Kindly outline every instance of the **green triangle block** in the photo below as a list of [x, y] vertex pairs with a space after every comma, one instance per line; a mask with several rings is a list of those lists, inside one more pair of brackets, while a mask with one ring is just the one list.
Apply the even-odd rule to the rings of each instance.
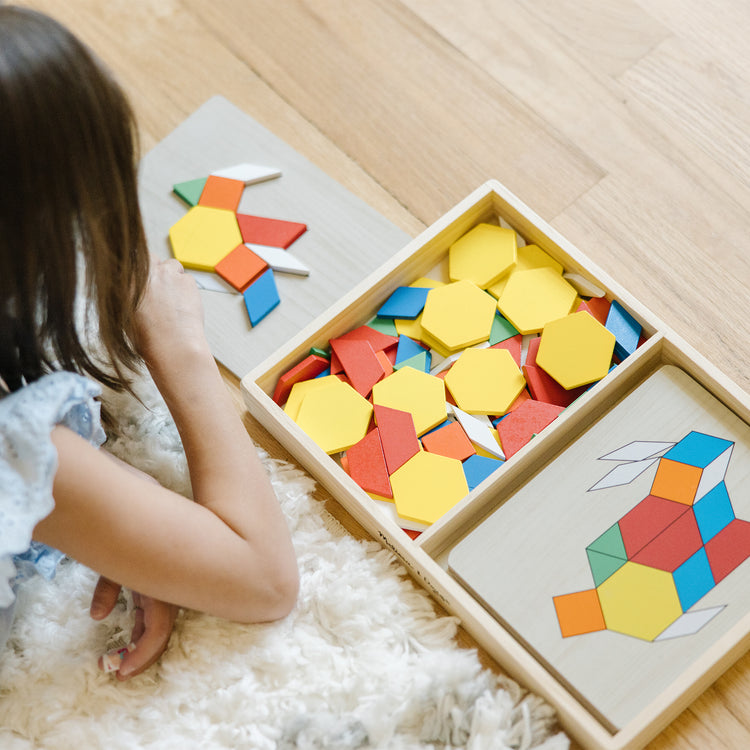
[[319, 356], [326, 359], [330, 359], [331, 357], [330, 351], [317, 347], [311, 347], [309, 351], [309, 355], [314, 355]]
[[627, 554], [620, 530], [619, 524], [616, 523], [601, 535], [585, 549], [597, 552], [619, 559], [627, 560]]
[[495, 314], [492, 324], [489, 340], [490, 346], [506, 340], [518, 334], [518, 330], [505, 318], [499, 314]]
[[369, 327], [385, 334], [398, 337], [398, 333], [393, 319], [388, 319], [379, 317], [375, 317], [366, 324]]
[[206, 182], [207, 178], [201, 178], [179, 183], [173, 186], [173, 192], [190, 206], [192, 207], [197, 205], [201, 196], [204, 187]]
[[597, 587], [625, 564], [626, 560], [607, 555], [588, 548], [587, 554], [591, 571], [596, 588]]
[[399, 370], [402, 368], [407, 366], [420, 371], [429, 373], [430, 365], [429, 359], [430, 357], [429, 352], [425, 350], [422, 352], [398, 363], [394, 365], [394, 370]]

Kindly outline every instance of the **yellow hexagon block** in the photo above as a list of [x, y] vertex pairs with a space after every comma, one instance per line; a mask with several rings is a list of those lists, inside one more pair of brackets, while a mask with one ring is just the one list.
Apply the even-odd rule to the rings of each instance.
[[629, 561], [602, 583], [597, 589], [602, 610], [607, 629], [651, 641], [675, 620], [682, 615], [682, 609], [672, 575], [668, 572]]
[[293, 385], [286, 402], [284, 406], [284, 412], [291, 418], [296, 421], [300, 407], [305, 397], [310, 391], [326, 387], [336, 381], [341, 382], [337, 376], [332, 375], [322, 377], [318, 377], [298, 382]]
[[243, 242], [236, 216], [233, 211], [202, 206], [194, 206], [169, 229], [169, 239], [174, 256], [186, 267], [206, 271], [213, 271], [216, 264]]
[[468, 494], [469, 490], [461, 462], [458, 460], [421, 450], [390, 476], [394, 499], [398, 515], [408, 520], [426, 524], [430, 524], [436, 521]]
[[547, 253], [536, 245], [528, 245], [517, 248], [516, 264], [511, 270], [498, 281], [487, 287], [487, 291], [497, 298], [499, 298], [511, 275], [519, 271], [547, 267], [552, 268], [561, 275], [564, 270], [563, 266], [555, 260]]
[[327, 453], [332, 454], [346, 450], [363, 438], [369, 426], [373, 409], [371, 404], [349, 385], [335, 377], [324, 386], [312, 389], [302, 399], [295, 422]]
[[615, 335], [587, 312], [581, 311], [547, 323], [542, 332], [536, 363], [567, 390], [598, 381], [606, 375], [610, 367], [615, 344]]
[[463, 280], [430, 290], [422, 315], [421, 323], [425, 342], [434, 347], [443, 356], [488, 340], [495, 315], [496, 303], [493, 297], [482, 290], [473, 281]]
[[372, 399], [374, 404], [409, 412], [412, 416], [417, 435], [421, 435], [439, 424], [447, 418], [444, 383], [441, 379], [407, 366], [396, 371], [373, 386]]
[[525, 387], [526, 381], [509, 351], [502, 349], [466, 349], [445, 376], [445, 384], [460, 409], [470, 414], [500, 415], [505, 413]]
[[449, 276], [452, 281], [468, 279], [483, 289], [495, 283], [513, 267], [516, 261], [516, 235], [513, 230], [493, 225], [483, 223], [476, 226], [451, 245], [449, 249]]
[[522, 334], [539, 333], [548, 322], [565, 316], [570, 313], [577, 296], [576, 290], [558, 273], [552, 268], [545, 267], [516, 272], [511, 275], [497, 302], [498, 309], [515, 327]]
[[[414, 339], [422, 340], [423, 332], [421, 323], [422, 317], [422, 312], [414, 320], [405, 319], [395, 319], [394, 323], [396, 330], [399, 335], [405, 335]], [[432, 289], [445, 284], [443, 282], [424, 277], [421, 277], [409, 285], [410, 287], [428, 288]]]

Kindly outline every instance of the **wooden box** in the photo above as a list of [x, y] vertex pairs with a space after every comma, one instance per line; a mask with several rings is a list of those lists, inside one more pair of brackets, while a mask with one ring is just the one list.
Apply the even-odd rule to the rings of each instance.
[[[580, 555], [580, 567], [586, 568], [586, 546], [599, 532], [573, 520], [569, 531], [541, 520], [532, 531], [545, 540], [543, 559], [522, 560], [524, 540], [511, 513], [506, 526], [504, 515], [514, 508], [522, 523], [554, 495], [558, 507], [565, 507], [565, 475], [580, 476], [579, 468], [590, 458], [587, 470], [604, 474], [606, 468], [595, 462], [603, 455], [587, 455], [585, 445], [661, 439], [672, 444], [686, 431], [703, 429], [690, 400], [697, 397], [712, 420], [705, 430], [731, 429], [736, 446], [734, 464], [740, 471], [750, 413], [749, 397], [506, 189], [494, 180], [480, 187], [242, 380], [242, 393], [249, 410], [372, 535], [397, 554], [415, 578], [450, 611], [511, 676], [555, 705], [564, 729], [584, 747], [617, 750], [642, 747], [736, 660], [750, 643], [750, 601], [742, 597], [750, 572], [742, 566], [715, 587], [721, 605], [730, 604], [705, 627], [695, 649], [689, 648], [690, 636], [675, 644], [642, 640], [634, 648], [642, 657], [651, 692], [620, 710], [598, 704], [605, 689], [596, 681], [584, 688], [535, 642], [533, 637], [504, 617], [502, 604], [490, 602], [481, 585], [462, 584], [449, 566], [465, 563], [462, 555], [450, 556], [483, 529], [492, 528], [494, 544], [501, 551], [519, 541], [518, 566], [532, 581], [559, 567], [553, 557]], [[561, 263], [566, 271], [580, 274], [602, 288], [642, 324], [645, 342], [602, 380], [571, 405], [553, 423], [414, 541], [363, 492], [333, 459], [326, 455], [270, 398], [279, 377], [306, 356], [311, 347], [326, 347], [329, 340], [367, 322], [395, 289], [425, 275], [446, 274], [448, 246], [480, 222], [496, 223], [500, 218], [531, 244], [536, 244]], [[622, 630], [572, 636], [569, 643], [598, 639], [600, 652], [606, 655], [637, 639]], [[544, 590], [539, 612], [530, 610], [535, 620], [555, 618], [551, 599]], [[750, 508], [734, 496], [736, 519], [750, 518]], [[521, 574], [507, 565], [491, 574], [505, 581]], [[654, 410], [638, 401], [643, 386], [658, 405]], [[589, 667], [595, 678], [609, 669], [606, 658]], [[600, 517], [607, 501], [587, 495]], [[607, 513], [613, 524], [621, 517], [615, 502]], [[566, 643], [558, 649], [575, 660], [575, 647]], [[563, 579], [550, 586], [553, 593], [566, 593]], [[678, 394], [680, 378], [689, 383], [687, 396]], [[617, 665], [613, 665], [610, 680], [617, 684]], [[659, 415], [664, 404], [668, 412], [662, 426]], [[675, 387], [669, 376], [679, 371]], [[744, 520], [735, 525], [744, 531]], [[487, 548], [488, 562], [494, 553]]]

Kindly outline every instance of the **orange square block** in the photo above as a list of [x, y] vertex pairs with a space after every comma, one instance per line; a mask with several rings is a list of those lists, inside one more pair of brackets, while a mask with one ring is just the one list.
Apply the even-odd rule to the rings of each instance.
[[244, 292], [254, 280], [258, 278], [268, 267], [267, 263], [244, 244], [240, 244], [219, 262], [215, 266], [215, 272], [228, 283], [240, 292]]
[[606, 626], [596, 588], [553, 597], [554, 604], [561, 631], [563, 637], [567, 637], [605, 630]]
[[456, 421], [424, 435], [421, 439], [424, 450], [461, 461], [475, 454], [474, 448], [460, 424]]
[[212, 175], [208, 177], [199, 200], [199, 205], [215, 208], [227, 209], [233, 211], [237, 210], [245, 186], [242, 181]]
[[689, 505], [693, 504], [702, 474], [702, 468], [664, 458], [660, 458], [659, 464], [650, 493], [655, 496]]

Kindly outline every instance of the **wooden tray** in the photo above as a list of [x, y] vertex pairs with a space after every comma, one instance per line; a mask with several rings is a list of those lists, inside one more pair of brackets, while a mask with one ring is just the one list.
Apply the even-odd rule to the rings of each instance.
[[[458, 558], [490, 524], [504, 525], [504, 518], [492, 514], [517, 507], [538, 508], [533, 490], [540, 482], [546, 489], [568, 457], [570, 466], [585, 459], [596, 465], [599, 455], [589, 455], [590, 433], [601, 420], [614, 442], [634, 431], [638, 436], [638, 420], [634, 417], [623, 429], [608, 427], [607, 416], [614, 408], [626, 413], [629, 395], [670, 367], [707, 397], [711, 410], [729, 416], [740, 433], [750, 418], [750, 398], [504, 187], [491, 180], [471, 194], [244, 378], [240, 387], [249, 410], [372, 535], [397, 554], [416, 579], [463, 622], [466, 629], [514, 677], [557, 707], [562, 725], [583, 747], [621, 750], [642, 747], [736, 660], [750, 642], [750, 610], [738, 592], [737, 577], [750, 574], [741, 567], [727, 579], [735, 578], [731, 587], [723, 582], [716, 586], [717, 601], [732, 605], [732, 615], [718, 614], [702, 633], [710, 633], [687, 658], [675, 654], [663, 681], [644, 702], [604, 705], [595, 697], [599, 686], [584, 688], [517, 623], [509, 623], [501, 607], [473, 577], [474, 586], [461, 584], [448, 565], [467, 571]], [[368, 320], [395, 289], [425, 275], [445, 274], [448, 247], [476, 224], [501, 220], [512, 226], [528, 243], [538, 245], [562, 264], [566, 271], [581, 274], [616, 299], [642, 324], [646, 340], [639, 349], [567, 409], [553, 423], [414, 541], [331, 459], [270, 399], [279, 377], [306, 356], [311, 347], [326, 347], [329, 340]], [[558, 527], [541, 522], [534, 528], [547, 540], [551, 554], [578, 555], [578, 574], [587, 573], [585, 545], [606, 529], [586, 529], [572, 546], [560, 544]], [[687, 408], [681, 410], [661, 440], [676, 442], [685, 431], [702, 428]], [[569, 640], [607, 637], [609, 644], [634, 637], [609, 631], [575, 636]], [[586, 586], [563, 579], [550, 582], [552, 594], [572, 592], [566, 585]], [[537, 617], [556, 618], [545, 588], [545, 608]], [[516, 553], [519, 565], [536, 565], [536, 558], [524, 559], [522, 543]], [[504, 537], [495, 544], [513, 543], [513, 520]], [[653, 424], [636, 440], [656, 440]], [[736, 507], [738, 518], [750, 518], [750, 508]], [[612, 506], [610, 524], [618, 521], [618, 505]], [[656, 642], [645, 645], [645, 653], [660, 646]], [[736, 462], [741, 462], [742, 450], [738, 450]], [[633, 506], [639, 488], [633, 488]]]

